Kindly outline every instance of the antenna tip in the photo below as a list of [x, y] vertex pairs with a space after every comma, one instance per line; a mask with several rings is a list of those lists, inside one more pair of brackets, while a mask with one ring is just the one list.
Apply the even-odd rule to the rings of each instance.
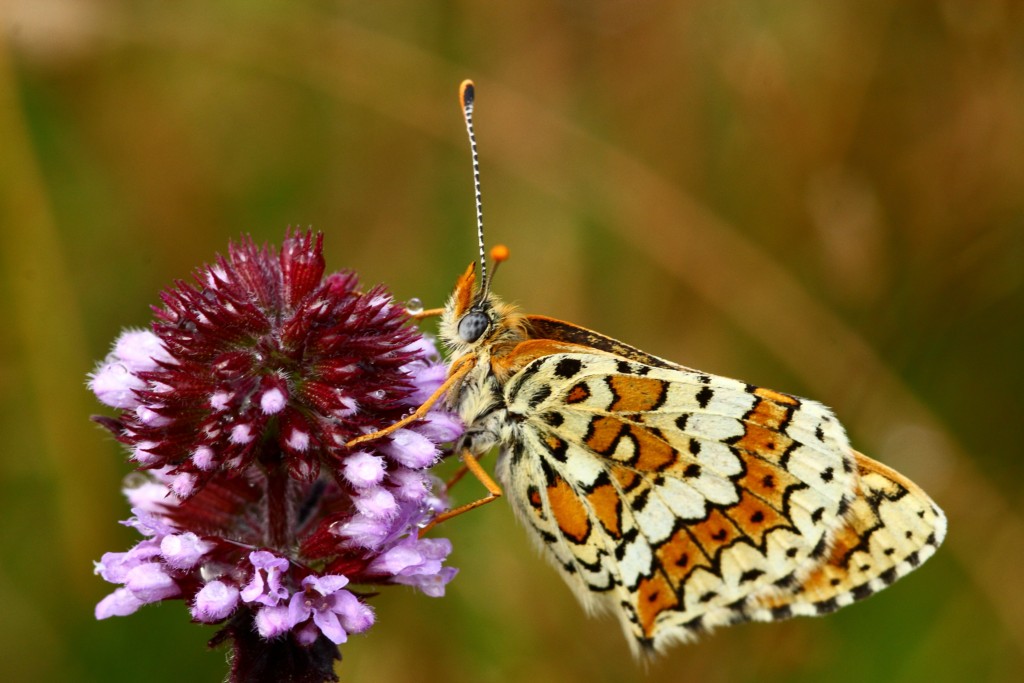
[[493, 247], [490, 253], [492, 261], [496, 264], [506, 261], [510, 256], [510, 251], [508, 247], [502, 244], [498, 244]]
[[460, 84], [460, 101], [464, 109], [472, 106], [475, 94], [475, 87], [472, 80], [466, 79]]

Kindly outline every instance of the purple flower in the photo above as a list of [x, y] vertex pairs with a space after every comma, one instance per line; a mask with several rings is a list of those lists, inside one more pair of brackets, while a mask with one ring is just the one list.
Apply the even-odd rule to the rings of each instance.
[[120, 411], [115, 418], [96, 418], [126, 446], [139, 471], [124, 486], [134, 514], [126, 523], [145, 537], [127, 552], [104, 554], [95, 572], [118, 587], [95, 607], [97, 619], [130, 614], [146, 603], [182, 598], [196, 622], [224, 624], [214, 642], [234, 641], [234, 672], [260, 670], [268, 681], [316, 672], [303, 680], [329, 680], [336, 645], [372, 626], [375, 616], [365, 600], [385, 584], [413, 585], [429, 596], [440, 596], [457, 570], [443, 565], [452, 547], [445, 539], [418, 539], [418, 529], [447, 507], [427, 469], [447, 452], [443, 446], [462, 435], [459, 420], [439, 407], [391, 434], [350, 449], [345, 445], [356, 437], [393, 425], [439, 387], [446, 371], [432, 340], [421, 335], [381, 287], [363, 291], [351, 272], [325, 276], [320, 236], [289, 234], [279, 254], [249, 241], [229, 247], [229, 256], [196, 271], [194, 283], [179, 282], [163, 293], [152, 331], [126, 330], [90, 377], [89, 386], [103, 403]]
[[[294, 625], [290, 617], [288, 605], [268, 605], [259, 609], [255, 614], [254, 623], [259, 634], [266, 639], [274, 639], [291, 631]], [[308, 643], [301, 642], [302, 646]]]
[[432, 597], [444, 596], [445, 586], [457, 573], [456, 569], [443, 566], [443, 562], [451, 552], [451, 542], [445, 539], [407, 537], [401, 540], [389, 549], [381, 554], [371, 563], [370, 570], [394, 576], [394, 582], [414, 586]]
[[216, 623], [228, 617], [234, 610], [240, 599], [240, 592], [237, 587], [219, 580], [213, 580], [206, 584], [196, 593], [191, 610], [193, 617], [199, 621], [206, 623]]
[[148, 562], [140, 564], [128, 571], [125, 577], [125, 588], [144, 603], [156, 602], [171, 597], [179, 595], [181, 591], [174, 579], [166, 570], [163, 564], [156, 562]]
[[95, 612], [96, 619], [100, 620], [108, 618], [112, 616], [127, 616], [138, 610], [144, 603], [126, 588], [119, 588], [104, 598], [96, 605]]
[[439, 456], [439, 451], [436, 445], [430, 439], [414, 430], [401, 428], [395, 431], [391, 436], [391, 442], [382, 446], [382, 450], [395, 461], [400, 464], [413, 469], [427, 468], [435, 464]]
[[191, 532], [187, 532], [180, 534], [172, 534], [163, 537], [160, 542], [161, 555], [167, 564], [177, 569], [191, 569], [207, 553], [214, 548], [214, 544], [202, 540], [195, 534]]
[[194, 285], [183, 282], [164, 292], [152, 332], [129, 330], [122, 334], [110, 355], [91, 376], [90, 386], [103, 403], [126, 410], [117, 420], [103, 422], [133, 451], [133, 459], [147, 469], [168, 468], [168, 475], [191, 474], [175, 491], [183, 498], [193, 495], [218, 472], [235, 470], [255, 462], [265, 448], [257, 448], [263, 437], [271, 435], [292, 478], [313, 482], [322, 466], [337, 474], [345, 442], [398, 420], [423, 381], [418, 374], [442, 368], [429, 360], [424, 340], [407, 322], [407, 314], [378, 287], [361, 294], [354, 273], [339, 273], [325, 277], [320, 236], [289, 235], [280, 254], [247, 242], [229, 247], [229, 256], [197, 271]]
[[346, 642], [348, 633], [359, 633], [370, 627], [374, 621], [373, 612], [352, 593], [342, 589], [349, 583], [345, 576], [328, 575], [320, 577], [310, 576], [303, 580], [303, 590], [294, 594], [288, 605], [289, 619], [293, 625], [299, 626], [312, 617], [312, 622], [324, 636], [336, 644]]
[[282, 574], [287, 573], [290, 568], [290, 564], [288, 560], [274, 555], [266, 551], [255, 551], [248, 555], [253, 568], [251, 582], [242, 589], [240, 595], [244, 602], [254, 602], [269, 606], [277, 605], [281, 600], [288, 598], [288, 589], [281, 584]]
[[379, 457], [366, 452], [357, 452], [350, 455], [346, 460], [343, 470], [343, 475], [350, 484], [357, 488], [364, 488], [380, 484], [385, 475], [385, 464], [383, 459]]
[[140, 377], [140, 373], [155, 370], [162, 363], [173, 363], [174, 359], [167, 353], [158, 337], [150, 331], [126, 330], [117, 340], [111, 353], [90, 377], [89, 387], [102, 402], [112, 407], [124, 409], [134, 409], [141, 405], [136, 392], [146, 388], [146, 382]]

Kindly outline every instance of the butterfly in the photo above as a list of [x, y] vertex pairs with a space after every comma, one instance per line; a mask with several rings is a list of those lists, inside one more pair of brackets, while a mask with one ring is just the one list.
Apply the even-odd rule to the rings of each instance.
[[[475, 88], [468, 80], [459, 89], [473, 157], [480, 259], [461, 275], [448, 302], [440, 313], [439, 335], [449, 352], [449, 376], [423, 408], [387, 429], [349, 442], [352, 447], [421, 417], [435, 400], [443, 400], [462, 417], [466, 429], [457, 446], [465, 467], [487, 487], [488, 496], [437, 516], [435, 524], [506, 494], [517, 515], [588, 611], [616, 614], [635, 653], [655, 652], [723, 625], [828, 613], [878, 592], [920, 565], [935, 552], [946, 534], [946, 517], [926, 493], [906, 477], [853, 449], [839, 420], [820, 403], [682, 366], [580, 326], [544, 316], [523, 314], [491, 292], [484, 253], [477, 149], [472, 120]], [[477, 460], [497, 445], [500, 451], [495, 468], [498, 486]], [[492, 250], [493, 268], [508, 257], [504, 247]]]

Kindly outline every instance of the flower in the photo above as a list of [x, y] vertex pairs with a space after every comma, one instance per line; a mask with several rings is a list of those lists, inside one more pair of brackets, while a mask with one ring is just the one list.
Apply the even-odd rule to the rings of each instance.
[[352, 586], [411, 585], [430, 596], [439, 596], [457, 571], [443, 564], [452, 548], [446, 539], [418, 539], [418, 530], [447, 507], [428, 471], [463, 429], [455, 416], [438, 407], [387, 435], [349, 449], [351, 439], [393, 425], [437, 390], [446, 375], [433, 341], [409, 325], [407, 314], [379, 287], [362, 292], [353, 273], [325, 275], [321, 235], [289, 233], [279, 254], [248, 240], [229, 247], [229, 256], [196, 271], [193, 283], [178, 282], [163, 294], [152, 331], [126, 330], [90, 377], [89, 385], [100, 401], [120, 411], [116, 417], [96, 418], [125, 445], [139, 470], [124, 485], [134, 515], [126, 522], [145, 537], [127, 552], [104, 554], [95, 573], [119, 587], [96, 606], [96, 618], [124, 616], [149, 603], [182, 598], [196, 622], [224, 624], [214, 642], [234, 641], [233, 681], [256, 670], [268, 679], [286, 678], [303, 666], [316, 673], [309, 680], [332, 680], [336, 646], [373, 625], [375, 615], [365, 602], [371, 595]]
[[[429, 342], [407, 323], [408, 315], [379, 287], [361, 294], [355, 274], [344, 272], [323, 277], [322, 236], [290, 234], [279, 255], [248, 240], [229, 248], [229, 256], [197, 271], [194, 283], [179, 282], [161, 295], [164, 306], [157, 310], [153, 331], [128, 330], [118, 338], [110, 355], [91, 376], [90, 387], [106, 405], [124, 410], [119, 419], [104, 422], [133, 452], [132, 458], [146, 469], [160, 469], [183, 482], [175, 490], [182, 497], [193, 495], [216, 474], [244, 468], [267, 449], [262, 439], [273, 438], [292, 478], [314, 481], [323, 466], [335, 473], [342, 464], [343, 446], [354, 437], [397, 421], [408, 408], [410, 396], [429, 390], [443, 366], [433, 361]], [[418, 444], [410, 459], [418, 463], [436, 457], [434, 444]]]
[[240, 595], [245, 602], [252, 603], [258, 603], [269, 606], [275, 606], [283, 599], [288, 597], [288, 589], [282, 585], [281, 580], [282, 574], [286, 574], [291, 566], [286, 558], [277, 557], [270, 552], [261, 550], [250, 553], [249, 558], [252, 565], [252, 578], [249, 584], [242, 589]]
[[303, 580], [304, 591], [293, 594], [288, 607], [288, 619], [295, 626], [305, 624], [312, 616], [312, 624], [317, 628], [310, 631], [300, 630], [300, 634], [305, 634], [306, 640], [314, 636], [317, 629], [336, 645], [346, 641], [348, 633], [359, 633], [370, 627], [374, 621], [373, 612], [352, 593], [343, 589], [348, 583], [348, 578], [338, 575], [328, 575], [320, 577], [310, 576]]

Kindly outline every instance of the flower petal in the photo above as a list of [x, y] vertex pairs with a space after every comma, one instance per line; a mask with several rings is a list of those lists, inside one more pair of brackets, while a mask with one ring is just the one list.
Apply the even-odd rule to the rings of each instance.
[[125, 586], [136, 597], [144, 603], [156, 602], [167, 598], [176, 596], [180, 594], [180, 588], [171, 576], [167, 574], [163, 565], [156, 562], [148, 562], [140, 565], [130, 570], [125, 577]]
[[196, 620], [205, 623], [214, 623], [222, 620], [231, 614], [239, 602], [240, 592], [238, 588], [215, 579], [205, 585], [197, 592], [192, 606], [191, 613]]
[[254, 620], [255, 624], [260, 635], [265, 638], [269, 639], [274, 638], [283, 634], [290, 630], [294, 625], [289, 616], [289, 609], [287, 605], [280, 605], [278, 606], [262, 606], [256, 614]]
[[401, 464], [414, 469], [420, 469], [432, 466], [437, 460], [439, 451], [436, 445], [426, 437], [412, 430], [403, 428], [397, 430], [391, 434], [391, 442], [380, 447], [382, 451]]
[[194, 566], [202, 556], [214, 549], [214, 544], [202, 540], [192, 532], [186, 532], [181, 534], [174, 534], [166, 536], [160, 542], [161, 553], [169, 565], [177, 569], [188, 569]]
[[336, 644], [340, 644], [346, 642], [347, 638], [347, 633], [342, 627], [337, 615], [333, 612], [328, 610], [319, 610], [313, 612], [313, 620], [323, 634], [330, 640]]
[[94, 613], [97, 620], [101, 620], [114, 616], [126, 616], [135, 612], [145, 603], [135, 596], [132, 592], [125, 588], [119, 588], [112, 593], [104, 598], [96, 605]]
[[380, 484], [385, 474], [385, 461], [379, 457], [366, 452], [356, 452], [347, 457], [343, 466], [343, 475], [348, 482], [359, 488], [364, 488]]

